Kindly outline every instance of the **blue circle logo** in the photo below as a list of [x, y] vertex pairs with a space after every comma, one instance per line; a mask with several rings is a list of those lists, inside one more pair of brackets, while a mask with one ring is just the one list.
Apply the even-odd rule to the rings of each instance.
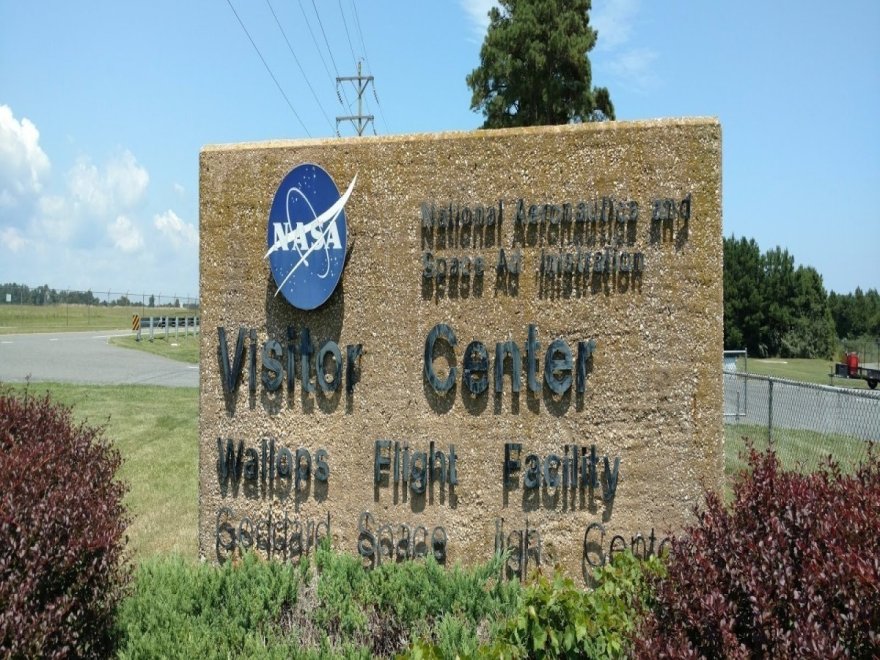
[[335, 289], [342, 275], [347, 247], [347, 225], [344, 209], [356, 182], [356, 174], [342, 197], [329, 174], [319, 165], [302, 163], [289, 172], [282, 181], [275, 195], [270, 211], [267, 236], [268, 258], [273, 277], [278, 288], [275, 295], [281, 292], [291, 305], [302, 310], [312, 310], [326, 302]]

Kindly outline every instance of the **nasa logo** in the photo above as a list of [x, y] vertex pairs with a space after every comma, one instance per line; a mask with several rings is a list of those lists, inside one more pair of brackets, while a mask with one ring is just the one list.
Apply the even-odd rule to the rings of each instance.
[[339, 282], [345, 262], [347, 243], [347, 227], [344, 209], [355, 185], [357, 174], [342, 196], [329, 174], [320, 166], [309, 163], [299, 165], [289, 172], [282, 181], [274, 197], [269, 216], [267, 239], [268, 250], [266, 254], [277, 288], [276, 297], [280, 291], [292, 306], [303, 310], [313, 310], [327, 301]]

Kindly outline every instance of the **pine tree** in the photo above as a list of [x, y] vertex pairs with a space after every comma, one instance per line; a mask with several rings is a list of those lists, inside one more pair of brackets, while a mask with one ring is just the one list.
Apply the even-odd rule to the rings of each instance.
[[483, 128], [496, 128], [539, 125], [552, 125], [583, 121], [595, 121], [615, 118], [614, 108], [607, 88], [592, 88], [591, 66], [587, 54], [595, 45], [598, 33], [589, 24], [590, 0], [499, 0], [500, 8], [494, 7], [489, 11], [490, 22], [480, 54], [481, 63], [466, 79], [472, 93], [471, 110], [482, 112], [485, 117]]

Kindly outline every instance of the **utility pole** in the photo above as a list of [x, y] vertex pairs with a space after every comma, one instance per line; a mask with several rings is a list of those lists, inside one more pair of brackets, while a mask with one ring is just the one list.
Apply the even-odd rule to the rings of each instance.
[[[373, 83], [374, 78], [372, 75], [368, 76], [363, 76], [361, 72], [361, 61], [358, 61], [358, 76], [344, 76], [336, 78], [337, 88], [341, 82], [353, 82], [357, 91], [358, 111], [358, 115], [336, 116], [337, 134], [339, 136], [339, 126], [340, 122], [351, 121], [357, 132], [358, 136], [362, 136], [363, 132], [367, 125], [374, 121], [374, 115], [364, 115], [362, 109], [362, 102], [363, 94], [370, 83]], [[373, 129], [375, 135], [375, 126]]]

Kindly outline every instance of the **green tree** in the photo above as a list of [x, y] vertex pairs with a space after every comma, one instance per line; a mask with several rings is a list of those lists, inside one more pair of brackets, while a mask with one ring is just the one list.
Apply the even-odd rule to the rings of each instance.
[[573, 122], [615, 119], [614, 108], [607, 88], [593, 88], [590, 63], [587, 54], [595, 45], [598, 33], [589, 24], [590, 0], [499, 0], [500, 7], [493, 7], [489, 13], [490, 23], [480, 53], [480, 65], [467, 76], [466, 81], [472, 92], [471, 110], [482, 112], [485, 117], [483, 128], [497, 128], [538, 125], [553, 125]]
[[833, 291], [829, 296], [829, 304], [834, 322], [837, 336], [842, 339], [846, 338], [853, 339], [861, 337], [880, 337], [880, 293], [874, 288], [863, 291], [861, 287], [857, 287], [853, 293], [843, 294], [837, 294]]
[[[44, 285], [30, 290], [29, 299], [30, 297], [30, 303], [34, 305], [40, 305], [49, 304], [52, 302], [50, 292], [48, 285]], [[28, 300], [28, 296], [26, 293], [24, 300]]]
[[853, 316], [854, 299], [852, 294], [838, 294], [833, 291], [829, 294], [829, 305], [834, 322], [837, 336], [842, 339], [854, 336], [853, 329], [854, 329]]
[[865, 295], [866, 305], [868, 311], [866, 317], [867, 326], [865, 333], [876, 338], [880, 338], [880, 293], [874, 288], [868, 290]]
[[791, 302], [795, 294], [795, 278], [794, 257], [779, 246], [766, 252], [763, 258], [764, 263], [763, 298], [765, 302], [764, 323], [762, 330], [762, 338], [767, 351], [761, 351], [762, 357], [780, 355], [783, 337], [793, 324], [794, 318]]
[[827, 358], [832, 356], [835, 340], [834, 324], [829, 307], [821, 276], [813, 267], [797, 267], [794, 279], [794, 295], [789, 302], [792, 319], [788, 329], [783, 333], [780, 353], [782, 357]]
[[[757, 243], [752, 239], [724, 238], [724, 346], [729, 349], [747, 348], [749, 354], [764, 357], [772, 356], [825, 358], [831, 356], [834, 346], [835, 320], [848, 314], [848, 303], [843, 297], [835, 296], [829, 299], [818, 272], [813, 267], [795, 266], [794, 258], [787, 250], [777, 247], [762, 254]], [[849, 315], [845, 320], [851, 324]]]
[[739, 349], [746, 348], [751, 355], [761, 355], [763, 316], [764, 305], [762, 296], [764, 274], [762, 256], [758, 244], [752, 239], [730, 237], [723, 240], [724, 261], [723, 281], [724, 289], [724, 346], [728, 349]]

